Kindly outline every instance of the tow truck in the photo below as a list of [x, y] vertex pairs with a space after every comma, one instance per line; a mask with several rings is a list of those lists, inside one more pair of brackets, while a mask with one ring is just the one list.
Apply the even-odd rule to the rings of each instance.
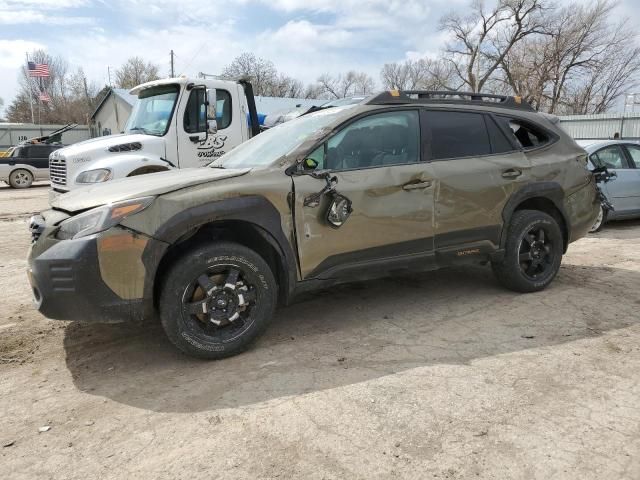
[[80, 187], [128, 177], [180, 168], [195, 167], [206, 165], [260, 132], [252, 84], [245, 80], [194, 79], [186, 77], [179, 77], [148, 82], [132, 88], [131, 93], [138, 97], [123, 133], [91, 139], [54, 151], [49, 158], [51, 198]]

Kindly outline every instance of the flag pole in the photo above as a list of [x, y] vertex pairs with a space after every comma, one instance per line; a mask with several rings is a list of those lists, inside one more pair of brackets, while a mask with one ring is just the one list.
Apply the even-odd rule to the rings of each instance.
[[27, 69], [25, 69], [25, 75], [28, 86], [29, 91], [29, 95], [31, 114], [32, 124], [35, 124], [34, 119], [33, 102], [31, 85], [30, 78], [28, 72], [28, 52], [26, 52]]

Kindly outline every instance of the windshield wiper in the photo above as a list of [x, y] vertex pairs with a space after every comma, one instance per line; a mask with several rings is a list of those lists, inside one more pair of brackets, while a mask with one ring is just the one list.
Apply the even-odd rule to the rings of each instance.
[[149, 131], [142, 127], [138, 126], [137, 127], [133, 127], [128, 130], [131, 132], [136, 131], [140, 131], [144, 133], [145, 134], [150, 134]]

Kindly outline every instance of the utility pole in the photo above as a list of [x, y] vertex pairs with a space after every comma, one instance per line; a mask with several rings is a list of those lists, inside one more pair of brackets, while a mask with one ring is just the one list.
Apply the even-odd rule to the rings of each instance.
[[35, 124], [34, 119], [33, 102], [33, 98], [30, 77], [28, 71], [28, 53], [26, 53], [27, 68], [25, 70], [25, 75], [26, 79], [29, 89], [29, 98], [30, 102], [31, 114], [32, 124]]
[[172, 49], [170, 52], [170, 62], [171, 70], [170, 68], [171, 74], [171, 78], [174, 78], [174, 52]]

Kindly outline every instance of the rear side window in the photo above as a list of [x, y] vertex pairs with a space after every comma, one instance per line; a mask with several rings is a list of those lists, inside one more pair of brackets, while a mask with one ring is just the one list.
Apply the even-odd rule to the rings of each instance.
[[552, 139], [548, 134], [539, 128], [529, 123], [519, 119], [499, 116], [497, 121], [501, 122], [506, 131], [511, 133], [513, 141], [523, 149], [531, 149], [543, 146], [550, 143]]
[[[44, 146], [32, 146], [26, 149], [27, 154], [27, 158], [41, 158], [48, 157], [48, 147]], [[45, 151], [47, 151], [46, 155]]]
[[431, 132], [431, 140], [430, 144], [431, 154], [431, 159], [435, 160], [453, 158], [487, 155], [491, 153], [491, 146], [488, 133], [483, 114], [477, 113], [445, 111], [438, 111], [432, 110], [426, 112], [428, 126]]
[[635, 168], [640, 169], [640, 146], [632, 145], [626, 145], [627, 150], [629, 153], [632, 160], [635, 165]]

